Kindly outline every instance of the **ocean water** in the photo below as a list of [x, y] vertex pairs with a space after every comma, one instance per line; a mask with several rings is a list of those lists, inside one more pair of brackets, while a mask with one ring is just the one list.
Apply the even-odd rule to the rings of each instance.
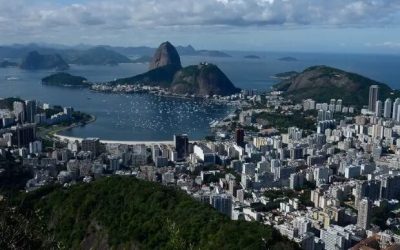
[[[171, 140], [174, 133], [188, 133], [191, 139], [200, 139], [209, 134], [209, 122], [226, 116], [233, 109], [231, 107], [206, 101], [154, 96], [146, 94], [109, 94], [92, 92], [86, 89], [74, 89], [46, 86], [41, 85], [40, 79], [54, 72], [50, 71], [27, 71], [14, 68], [0, 69], [0, 97], [16, 96], [25, 99], [33, 99], [55, 105], [71, 106], [78, 110], [92, 114], [97, 117], [96, 122], [64, 132], [64, 135], [80, 137], [97, 137], [110, 140], [133, 140], [137, 141], [158, 140]], [[227, 52], [234, 57], [228, 58], [213, 58], [185, 56], [181, 58], [183, 65], [195, 64], [206, 61], [217, 64], [238, 88], [249, 89], [268, 90], [277, 80], [271, 77], [277, 73], [294, 70], [299, 71], [314, 65], [327, 65], [358, 73], [387, 84], [393, 88], [400, 88], [400, 57], [388, 55], [362, 55], [303, 53], [244, 52]], [[117, 66], [82, 66], [72, 65], [68, 73], [87, 77], [90, 81], [97, 82], [109, 81], [118, 78], [132, 76], [146, 71], [148, 66], [144, 64], [122, 64]], [[299, 61], [291, 62], [277, 60], [286, 56], [296, 57]], [[243, 59], [248, 54], [257, 55], [262, 59]], [[14, 76], [15, 80], [5, 80]]]

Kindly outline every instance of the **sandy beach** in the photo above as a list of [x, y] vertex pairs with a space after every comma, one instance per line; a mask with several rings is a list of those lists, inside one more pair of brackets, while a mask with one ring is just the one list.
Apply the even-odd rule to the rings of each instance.
[[[138, 145], [143, 144], [148, 146], [158, 144], [166, 144], [173, 145], [173, 141], [127, 141], [107, 140], [101, 140], [100, 138], [100, 142], [106, 144], [114, 144], [133, 145]], [[65, 136], [57, 134], [54, 134], [54, 138], [55, 137], [62, 141], [77, 141], [81, 142], [84, 138], [77, 137]]]

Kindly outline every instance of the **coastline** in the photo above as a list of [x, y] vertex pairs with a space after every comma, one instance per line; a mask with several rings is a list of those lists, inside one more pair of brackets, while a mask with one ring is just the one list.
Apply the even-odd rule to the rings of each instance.
[[[140, 145], [145, 144], [143, 145], [149, 146], [159, 144], [173, 145], [173, 141], [128, 141], [108, 140], [103, 140], [100, 138], [99, 138], [101, 143], [106, 144], [113, 144], [132, 145]], [[55, 135], [53, 136], [62, 141], [69, 141], [67, 142], [76, 141], [81, 142], [84, 138], [79, 137], [65, 136], [57, 134], [53, 134]], [[195, 142], [193, 141], [192, 141], [190, 142]]]
[[[66, 141], [71, 142], [76, 141], [81, 142], [84, 138], [80, 137], [66, 136], [58, 134], [60, 133], [60, 132], [80, 126], [80, 124], [76, 123], [66, 127], [62, 127], [51, 131], [45, 134], [45, 136], [49, 136], [61, 141]], [[157, 144], [160, 144], [173, 145], [173, 141], [130, 141], [108, 140], [103, 140], [99, 138], [101, 143], [106, 144], [112, 144], [133, 145], [140, 145], [145, 144], [143, 145], [149, 146]], [[96, 117], [90, 114], [91, 118], [91, 119], [85, 123], [88, 124], [96, 121]]]

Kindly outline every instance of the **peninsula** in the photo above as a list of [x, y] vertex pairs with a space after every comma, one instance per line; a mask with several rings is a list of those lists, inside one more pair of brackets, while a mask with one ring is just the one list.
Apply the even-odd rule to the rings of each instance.
[[[149, 71], [132, 77], [119, 79], [109, 83], [108, 91], [115, 86], [132, 86], [143, 85], [151, 87], [157, 87], [173, 94], [185, 95], [206, 96], [219, 95], [226, 96], [238, 93], [240, 89], [236, 88], [226, 75], [214, 64], [206, 63], [201, 63], [198, 65], [191, 65], [186, 67], [182, 67], [180, 57], [175, 47], [170, 42], [163, 42], [156, 51], [149, 65]], [[91, 88], [97, 90], [101, 90], [106, 87], [96, 85]]]

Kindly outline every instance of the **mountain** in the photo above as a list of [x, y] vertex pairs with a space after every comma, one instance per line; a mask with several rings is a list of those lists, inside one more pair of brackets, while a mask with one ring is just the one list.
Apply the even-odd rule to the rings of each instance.
[[298, 61], [298, 59], [293, 57], [283, 57], [281, 58], [280, 58], [277, 60], [290, 62]]
[[148, 56], [141, 56], [137, 58], [133, 60], [132, 59], [132, 63], [150, 63], [152, 59], [152, 57]]
[[215, 50], [199, 50], [198, 49], [197, 54], [201, 56], [214, 57], [231, 57], [231, 55], [227, 54], [227, 53]]
[[4, 46], [0, 46], [0, 58], [12, 58], [13, 60], [17, 59], [21, 59], [23, 58], [29, 53], [33, 51], [36, 51], [42, 54], [55, 54], [59, 53], [59, 51], [55, 49], [46, 47], [43, 47], [36, 44], [27, 44], [23, 45], [17, 44], [13, 44], [15, 45]]
[[212, 95], [230, 95], [239, 92], [240, 90], [236, 88], [223, 72], [215, 65], [206, 63], [198, 65], [194, 65], [182, 68], [179, 54], [173, 45], [169, 41], [161, 44], [155, 53], [149, 67], [149, 71], [142, 74], [127, 78], [119, 79], [113, 82], [113, 84], [144, 84], [154, 86], [159, 86], [164, 88], [168, 88], [171, 92], [178, 94], [192, 94], [201, 96]]
[[[0, 59], [20, 59], [22, 58], [31, 51], [37, 51], [42, 54], [59, 54], [69, 63], [73, 63], [72, 61], [76, 59], [80, 54], [88, 50], [99, 47], [115, 52], [126, 57], [149, 56], [153, 55], [157, 48], [154, 48], [145, 46], [131, 47], [114, 46], [104, 45], [93, 46], [93, 45], [80, 44], [73, 46], [69, 46], [53, 44], [38, 44], [32, 43], [30, 44], [16, 44], [4, 46], [0, 46]], [[197, 50], [190, 45], [185, 46], [177, 46], [176, 48], [179, 54], [183, 56], [194, 56], [217, 57], [229, 57], [231, 56], [221, 51], [211, 50]], [[107, 64], [107, 61], [101, 64]]]
[[216, 57], [232, 57], [228, 54], [220, 51], [214, 50], [196, 50], [192, 45], [188, 45], [186, 46], [177, 46], [176, 48], [178, 52], [181, 56], [197, 56]]
[[100, 46], [98, 47], [90, 48], [90, 49], [79, 52], [81, 53], [76, 53], [76, 54], [75, 58], [71, 58], [70, 61], [71, 64], [88, 65], [115, 65], [121, 63], [130, 63], [131, 61], [130, 59], [125, 56], [118, 53], [112, 50]]
[[171, 43], [167, 41], [161, 44], [156, 51], [151, 61], [149, 66], [149, 70], [153, 70], [164, 66], [169, 66], [173, 68], [179, 69], [182, 68], [180, 57], [176, 49]]
[[64, 249], [289, 249], [299, 249], [296, 244], [284, 238], [273, 228], [257, 222], [233, 221], [226, 216], [219, 213], [209, 205], [201, 203], [182, 191], [152, 182], [141, 181], [133, 177], [114, 177], [105, 177], [88, 184], [79, 184], [68, 188], [56, 187], [48, 187], [23, 195], [18, 203], [20, 213], [24, 215], [36, 225], [44, 229], [45, 235], [57, 242]]
[[42, 84], [47, 85], [57, 86], [74, 87], [85, 87], [90, 86], [90, 83], [88, 83], [86, 78], [69, 74], [67, 73], [62, 72], [54, 74], [53, 74], [42, 79]]
[[170, 88], [174, 93], [183, 94], [193, 94], [202, 96], [211, 95], [229, 95], [234, 94], [240, 91], [233, 84], [223, 72], [214, 64], [202, 63], [203, 64], [189, 66], [184, 68], [176, 73]]
[[168, 88], [170, 87], [173, 80], [175, 73], [179, 70], [173, 65], [166, 65], [146, 72], [132, 77], [118, 79], [112, 82], [111, 83], [115, 85], [120, 84], [129, 84], [133, 85], [138, 84], [142, 84], [152, 86], [159, 86], [164, 88]]
[[65, 70], [69, 68], [69, 66], [59, 54], [40, 54], [36, 51], [32, 51], [25, 57], [20, 65], [20, 68], [29, 70], [50, 69]]
[[338, 99], [342, 99], [344, 103], [361, 106], [368, 104], [369, 86], [373, 85], [377, 85], [381, 88], [379, 91], [382, 99], [389, 97], [397, 92], [386, 85], [357, 74], [344, 71], [339, 69], [326, 66], [314, 66], [306, 69], [302, 72], [294, 75], [288, 79], [282, 81], [274, 86], [276, 90], [285, 91], [285, 95], [289, 96], [295, 100], [300, 101], [303, 99], [311, 98], [317, 101], [328, 101], [332, 98]]
[[126, 56], [149, 56], [153, 55], [156, 49], [157, 48], [153, 48], [145, 46], [131, 47], [111, 46], [102, 46]]
[[186, 46], [177, 46], [176, 48], [179, 54], [182, 55], [196, 55], [199, 53], [192, 47], [194, 46], [188, 45]]

